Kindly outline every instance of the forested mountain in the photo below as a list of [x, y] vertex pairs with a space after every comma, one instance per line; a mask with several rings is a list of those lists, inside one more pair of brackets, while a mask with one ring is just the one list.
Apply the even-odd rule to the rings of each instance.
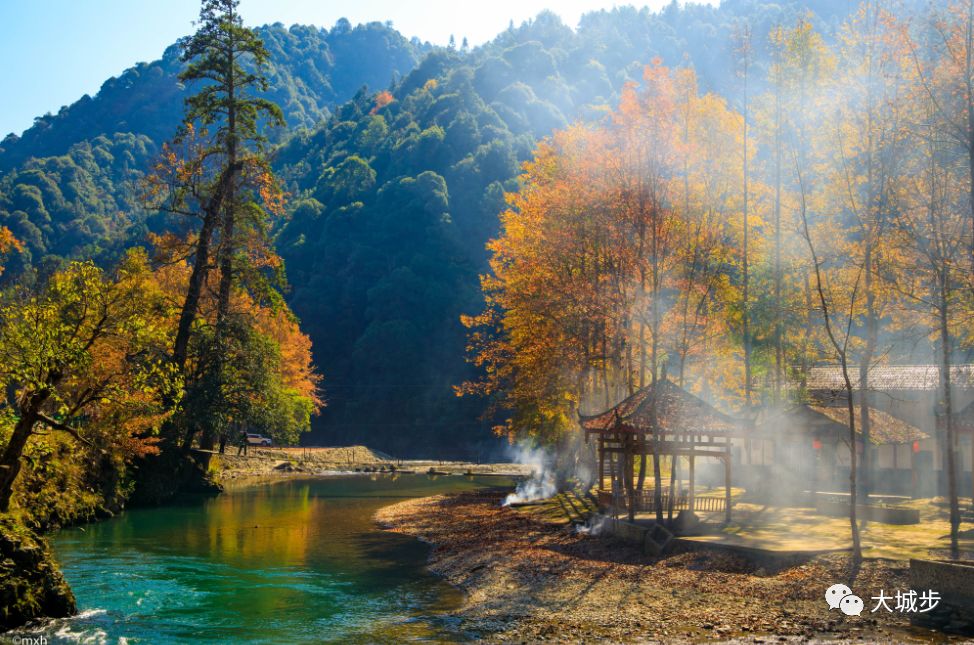
[[[293, 216], [278, 238], [292, 285], [291, 304], [315, 342], [316, 355], [325, 374], [329, 402], [317, 429], [318, 440], [337, 443], [364, 441], [402, 451], [454, 453], [489, 438], [490, 419], [476, 422], [484, 401], [454, 397], [451, 386], [472, 375], [464, 359], [465, 334], [459, 316], [481, 308], [477, 274], [484, 272], [487, 240], [495, 234], [506, 191], [516, 190], [520, 163], [528, 158], [537, 139], [578, 120], [598, 121], [616, 101], [625, 82], [640, 82], [645, 65], [659, 56], [668, 65], [694, 64], [703, 84], [732, 97], [739, 91], [731, 56], [735, 20], [747, 15], [754, 34], [766, 33], [777, 23], [795, 20], [796, 9], [757, 3], [726, 3], [720, 8], [672, 5], [660, 13], [626, 7], [586, 15], [575, 32], [550, 13], [501, 34], [490, 44], [470, 52], [444, 50], [432, 53], [390, 93], [358, 95], [319, 129], [295, 137], [279, 150], [277, 161], [295, 199]], [[850, 7], [835, 3], [820, 3], [820, 27], [828, 33]], [[766, 64], [765, 38], [755, 37], [755, 64]]]
[[[374, 22], [353, 27], [343, 19], [331, 29], [297, 25], [286, 29], [281, 23], [256, 29], [271, 55], [268, 98], [281, 106], [290, 129], [315, 126], [336, 105], [348, 100], [364, 85], [377, 90], [411, 70], [428, 47], [416, 41], [410, 42], [389, 26]], [[103, 135], [126, 132], [147, 136], [156, 143], [169, 139], [181, 120], [186, 89], [177, 78], [182, 66], [177, 45], [166, 49], [161, 59], [148, 63], [141, 63], [106, 81], [94, 97], [87, 95], [56, 113], [37, 117], [33, 126], [19, 136], [10, 133], [0, 144], [0, 170], [8, 171], [28, 158], [65, 154], [74, 144]]]
[[[26, 253], [12, 260], [12, 272], [26, 263], [38, 266], [69, 256], [103, 257], [105, 252], [119, 249], [131, 236], [141, 237], [143, 216], [137, 200], [137, 179], [147, 170], [163, 142], [172, 138], [181, 121], [187, 88], [177, 79], [182, 66], [177, 45], [172, 45], [157, 62], [139, 64], [105, 82], [95, 97], [86, 96], [55, 114], [42, 116], [20, 137], [11, 133], [0, 144], [0, 225], [7, 225], [26, 245]], [[268, 97], [283, 108], [288, 128], [273, 134], [279, 142], [294, 131], [314, 126], [364, 86], [381, 89], [411, 70], [429, 46], [407, 40], [392, 28], [377, 22], [353, 27], [342, 19], [330, 30], [298, 25], [287, 28], [278, 24], [257, 29], [270, 54]]]
[[[657, 57], [669, 66], [694, 65], [703, 89], [713, 89], [735, 101], [740, 90], [731, 55], [736, 24], [747, 21], [754, 35], [754, 66], [767, 65], [767, 34], [775, 24], [790, 22], [808, 6], [816, 27], [828, 36], [852, 8], [849, 3], [827, 0], [800, 3], [729, 0], [718, 7], [671, 4], [660, 12], [624, 7], [587, 14], [574, 30], [548, 12], [474, 50], [428, 49], [377, 23], [352, 29], [345, 21], [330, 30], [274, 25], [260, 30], [271, 56], [271, 98], [283, 106], [289, 131], [278, 133], [275, 166], [290, 190], [290, 219], [279, 226], [278, 248], [287, 263], [290, 304], [312, 338], [328, 404], [307, 442], [318, 444], [360, 442], [401, 454], [484, 454], [498, 446], [490, 437], [490, 419], [478, 421], [484, 402], [455, 396], [453, 386], [471, 377], [473, 368], [465, 362], [465, 334], [459, 316], [480, 309], [479, 274], [485, 270], [485, 242], [495, 234], [505, 192], [516, 188], [520, 162], [527, 159], [538, 139], [577, 120], [598, 121], [615, 105], [624, 83], [641, 81], [644, 66]], [[7, 137], [0, 153], [0, 219], [28, 248], [8, 264], [7, 275], [68, 256], [104, 257], [139, 238], [151, 223], [137, 206], [136, 181], [178, 123], [183, 93], [175, 78], [181, 65], [173, 48], [158, 62], [137, 66], [55, 116], [43, 117], [20, 138]]]

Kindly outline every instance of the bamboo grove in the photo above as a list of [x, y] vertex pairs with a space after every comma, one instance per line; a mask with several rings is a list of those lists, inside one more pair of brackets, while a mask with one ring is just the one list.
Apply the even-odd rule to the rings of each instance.
[[[751, 62], [757, 40], [743, 24], [732, 42], [720, 44], [736, 62], [738, 93], [730, 99], [702, 91], [692, 68], [648, 64], [641, 83], [626, 87], [619, 104], [595, 124], [577, 124], [547, 138], [523, 167], [520, 191], [509, 194], [499, 236], [490, 243], [491, 271], [481, 279], [487, 305], [481, 314], [467, 318], [472, 359], [486, 376], [457, 390], [492, 396], [502, 432], [552, 442], [572, 434], [579, 412], [597, 412], [662, 376], [748, 416], [760, 407], [802, 400], [809, 368], [816, 365], [840, 365], [851, 395], [853, 380], [862, 384], [863, 397], [848, 397], [850, 433], [869, 438], [869, 378], [872, 367], [921, 356], [941, 367], [945, 446], [958, 442], [951, 426], [950, 365], [971, 355], [974, 296], [974, 9], [970, 1], [911, 15], [894, 1], [864, 2], [829, 44], [804, 17], [767, 35], [769, 65], [759, 70]], [[954, 535], [959, 524], [954, 450], [946, 450]], [[865, 439], [858, 484], [868, 490], [870, 443]]]

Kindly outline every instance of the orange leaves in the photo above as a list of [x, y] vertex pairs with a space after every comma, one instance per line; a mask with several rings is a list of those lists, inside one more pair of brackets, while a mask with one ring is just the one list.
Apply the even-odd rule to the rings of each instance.
[[0, 253], [6, 253], [12, 250], [22, 250], [22, 244], [14, 237], [12, 232], [6, 226], [0, 226]]
[[153, 209], [184, 211], [185, 201], [188, 197], [198, 196], [202, 185], [206, 179], [207, 158], [211, 153], [207, 144], [205, 130], [198, 130], [188, 124], [179, 138], [173, 143], [164, 143], [161, 152], [149, 172], [140, 181], [140, 199], [145, 207]]
[[147, 234], [147, 240], [154, 251], [155, 259], [163, 263], [169, 263], [184, 259], [185, 255], [190, 251], [193, 245], [193, 240], [180, 237], [174, 233], [170, 232], [159, 234], [150, 231]]
[[311, 341], [307, 334], [302, 332], [296, 319], [285, 309], [274, 310], [254, 305], [253, 310], [257, 328], [264, 334], [276, 342], [280, 350], [281, 358], [281, 378], [284, 385], [311, 401], [315, 414], [326, 404], [320, 392], [321, 376], [315, 371], [312, 358]]
[[391, 92], [385, 90], [378, 93], [375, 98], [375, 102], [374, 106], [370, 112], [370, 114], [374, 115], [381, 109], [393, 102], [394, 98]]
[[[23, 248], [22, 244], [16, 239], [11, 231], [6, 226], [0, 226], [0, 260], [11, 251], [21, 251]], [[3, 265], [0, 261], [0, 273], [3, 273]]]
[[247, 175], [250, 182], [254, 185], [264, 207], [267, 211], [277, 217], [283, 217], [285, 213], [285, 207], [288, 195], [284, 190], [281, 183], [265, 160], [252, 156], [247, 159], [248, 168]]
[[602, 127], [572, 126], [539, 144], [532, 159], [524, 164], [520, 191], [507, 195], [508, 210], [501, 214], [501, 235], [489, 243], [492, 273], [481, 280], [488, 308], [479, 316], [464, 316], [473, 362], [484, 370], [484, 379], [455, 388], [458, 394], [499, 395], [510, 416], [503, 432], [552, 436], [574, 427], [578, 405], [603, 406], [659, 373], [666, 362], [683, 376], [685, 366], [715, 358], [715, 344], [728, 341], [721, 313], [734, 296], [725, 277], [734, 270], [735, 237], [729, 222], [740, 210], [741, 161], [728, 151], [738, 150], [742, 117], [713, 95], [700, 96], [692, 70], [670, 71], [657, 60], [645, 68], [642, 84], [625, 85], [618, 107]]
[[248, 266], [253, 269], [269, 269], [276, 270], [283, 267], [283, 260], [279, 255], [260, 241], [252, 237], [244, 240], [244, 252], [247, 258]]

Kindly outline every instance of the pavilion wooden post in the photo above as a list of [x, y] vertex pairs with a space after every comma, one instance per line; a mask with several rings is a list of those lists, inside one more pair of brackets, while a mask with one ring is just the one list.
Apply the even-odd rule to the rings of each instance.
[[[621, 451], [614, 451], [610, 453], [611, 463], [611, 473], [612, 505], [614, 517], [618, 518], [619, 513], [621, 506], [625, 502], [624, 479], [624, 470], [623, 457]], [[621, 447], [620, 437], [617, 434], [612, 438], [617, 447]]]
[[725, 520], [728, 525], [731, 521], [731, 461], [729, 453], [724, 459], [725, 467]]
[[694, 510], [695, 496], [695, 457], [693, 453], [693, 444], [694, 442], [691, 438], [691, 451], [688, 459], [689, 463], [688, 470], [689, 485], [688, 504], [688, 508], [692, 513]]
[[635, 465], [634, 452], [634, 439], [632, 433], [626, 433], [623, 440], [623, 463], [624, 489], [626, 494], [628, 517], [630, 522], [634, 521], [637, 510], [637, 503], [635, 485], [634, 479], [635, 475], [634, 470]]
[[605, 468], [604, 459], [605, 455], [604, 446], [604, 438], [600, 433], [598, 446], [599, 464], [599, 470], [598, 491], [604, 491], [604, 476]]

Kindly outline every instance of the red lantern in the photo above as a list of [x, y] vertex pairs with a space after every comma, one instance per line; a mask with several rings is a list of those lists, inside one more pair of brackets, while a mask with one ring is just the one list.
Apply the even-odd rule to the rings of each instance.
[[812, 444], [813, 449], [816, 450], [820, 450], [822, 447], [822, 443], [819, 438], [814, 438]]
[[912, 450], [915, 454], [920, 452], [920, 442], [917, 440], [913, 442], [912, 446]]

